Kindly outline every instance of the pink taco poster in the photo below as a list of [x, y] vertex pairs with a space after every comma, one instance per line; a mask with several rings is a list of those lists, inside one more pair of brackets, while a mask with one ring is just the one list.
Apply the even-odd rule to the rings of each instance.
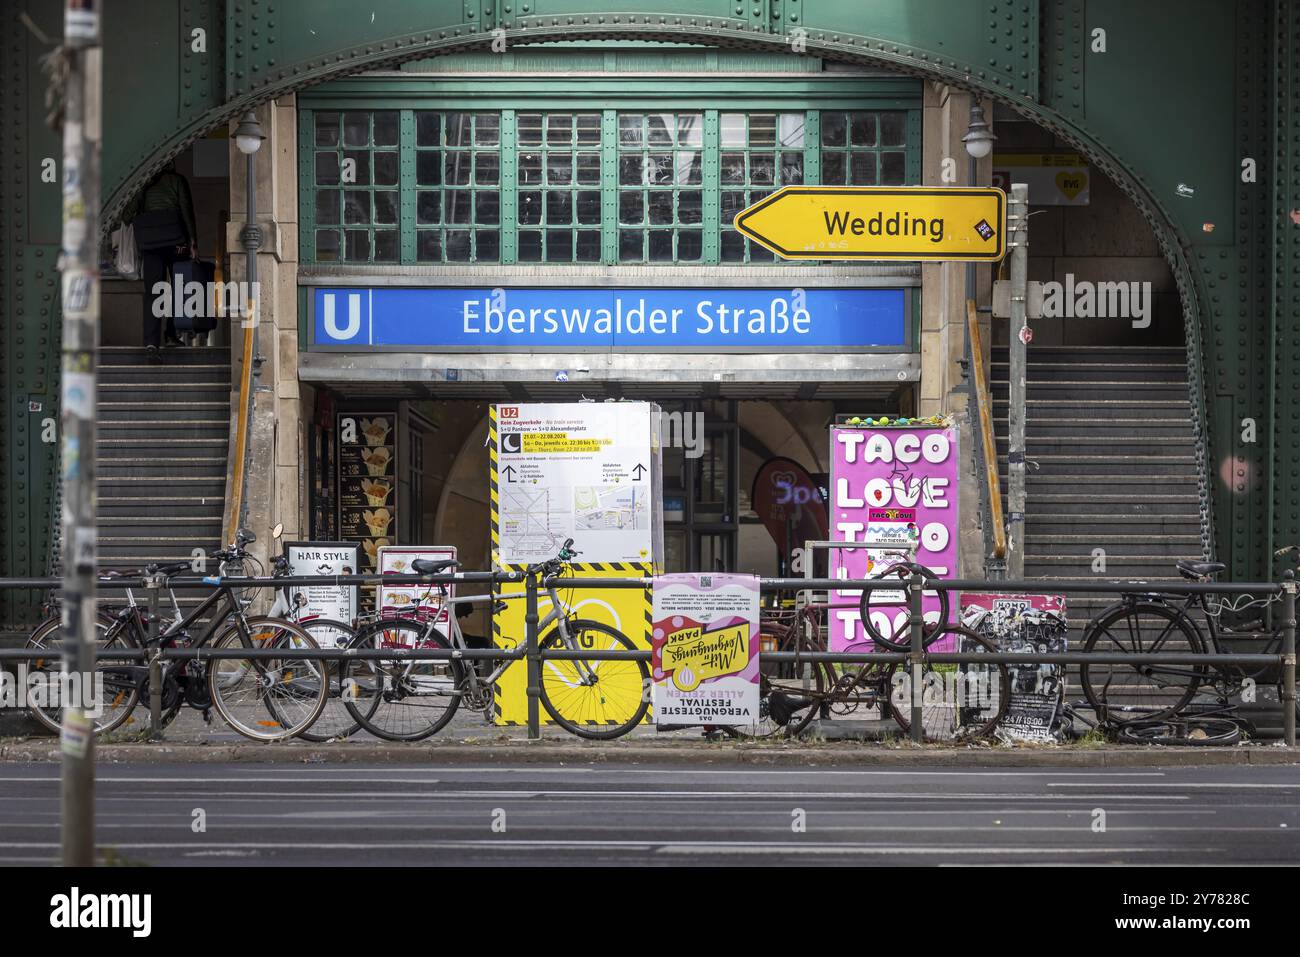
[[[958, 446], [956, 429], [950, 426], [832, 427], [830, 524], [832, 541], [863, 542], [864, 548], [830, 550], [830, 577], [849, 579], [871, 579], [905, 558], [902, 553], [915, 546], [914, 560], [944, 577], [955, 577], [958, 566]], [[860, 650], [873, 644], [862, 626], [858, 606], [861, 590], [843, 589], [831, 593], [829, 649], [833, 651]], [[873, 598], [872, 621], [889, 638], [908, 629], [905, 595], [901, 590]], [[922, 611], [927, 621], [939, 620], [939, 597], [927, 592]], [[949, 635], [930, 647], [943, 651], [953, 643]], [[950, 596], [950, 619], [955, 617], [957, 596]]]

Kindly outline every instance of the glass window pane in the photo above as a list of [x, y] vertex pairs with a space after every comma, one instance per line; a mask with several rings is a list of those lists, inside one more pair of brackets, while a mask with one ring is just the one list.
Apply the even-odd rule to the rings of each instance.
[[821, 138], [821, 145], [827, 147], [843, 147], [846, 143], [845, 114], [838, 112], [822, 112], [820, 116]]
[[481, 225], [495, 225], [500, 223], [500, 194], [495, 191], [478, 191], [474, 193], [475, 203], [475, 209], [474, 222]]
[[694, 185], [702, 182], [701, 173], [701, 160], [702, 154], [698, 152], [678, 152], [676, 157], [675, 182], [680, 185]]
[[643, 116], [639, 114], [620, 114], [618, 118], [619, 126], [619, 139], [620, 145], [627, 147], [643, 145]]
[[546, 221], [548, 225], [566, 225], [572, 223], [572, 196], [568, 191], [558, 190], [548, 190], [546, 196]]
[[470, 175], [472, 162], [470, 153], [462, 151], [447, 152], [444, 157], [444, 185], [468, 185], [470, 181]]
[[[466, 224], [470, 222], [470, 214], [471, 190], [449, 190], [444, 192], [444, 209], [445, 221], [449, 223]], [[450, 239], [447, 245], [450, 249]]]
[[369, 136], [370, 114], [363, 112], [349, 112], [344, 114], [343, 126], [344, 132], [344, 146], [369, 146]]
[[357, 191], [349, 190], [344, 193], [344, 222], [348, 224], [367, 224], [371, 222], [370, 196], [369, 191]]
[[518, 208], [517, 213], [519, 224], [535, 225], [541, 223], [541, 212], [542, 208], [541, 193], [537, 191], [523, 191], [518, 194]]
[[416, 174], [417, 184], [435, 186], [441, 184], [441, 154], [435, 150], [417, 151]]
[[601, 221], [601, 195], [599, 191], [579, 191], [576, 195], [576, 220], [579, 224], [588, 225], [599, 225]]
[[368, 230], [345, 230], [345, 260], [353, 262], [368, 262], [370, 258], [370, 235]]
[[441, 193], [434, 191], [418, 191], [417, 196], [417, 224], [431, 224], [440, 222], [441, 216]]
[[600, 183], [601, 175], [601, 161], [599, 153], [577, 153], [577, 173], [576, 182], [580, 185], [596, 185]]
[[906, 144], [906, 113], [901, 111], [880, 112], [880, 143], [884, 146], [901, 146]]
[[568, 154], [550, 153], [547, 157], [547, 183], [551, 185], [568, 185], [572, 183], [573, 173], [572, 157]]
[[601, 233], [597, 230], [580, 230], [577, 234], [575, 256], [577, 262], [598, 262], [601, 257]]
[[540, 153], [521, 153], [518, 158], [517, 175], [519, 184], [533, 185], [540, 184], [542, 180], [542, 157]]
[[537, 230], [520, 230], [517, 236], [517, 258], [519, 262], [541, 262], [542, 246], [541, 232]]
[[877, 160], [875, 152], [859, 152], [851, 154], [850, 162], [850, 176], [852, 185], [875, 185], [877, 181]]
[[645, 172], [647, 185], [670, 185], [672, 181], [673, 165], [673, 153], [652, 153], [645, 158]]
[[750, 183], [754, 185], [772, 185], [775, 181], [775, 155], [771, 153], [751, 153], [749, 159], [750, 164], [749, 177]]
[[720, 217], [722, 222], [730, 223], [738, 213], [746, 207], [744, 191], [725, 191], [721, 193], [720, 206]]
[[441, 145], [440, 140], [441, 114], [433, 111], [417, 111], [415, 115], [416, 123], [416, 146], [422, 146], [433, 147]]
[[640, 224], [644, 222], [644, 214], [643, 195], [640, 191], [624, 192], [619, 193], [619, 222], [625, 224]]
[[669, 191], [658, 191], [649, 193], [649, 220], [651, 224], [660, 225], [671, 225], [673, 221], [673, 193]]
[[881, 169], [880, 182], [884, 185], [901, 185], [905, 183], [906, 177], [906, 154], [902, 152], [882, 152], [881, 157]]
[[721, 242], [720, 258], [722, 262], [744, 262], [744, 257], [745, 244], [744, 237], [739, 233], [731, 230], [727, 230], [722, 233]]
[[447, 230], [444, 235], [445, 251], [446, 260], [450, 262], [469, 262], [471, 257], [471, 232], [466, 229], [458, 229], [454, 230]]
[[398, 193], [394, 191], [376, 191], [374, 195], [374, 222], [378, 224], [396, 224], [398, 220]]
[[335, 225], [339, 224], [340, 208], [340, 193], [335, 190], [317, 190], [315, 202], [315, 222], [320, 225]]
[[528, 114], [518, 114], [516, 118], [517, 128], [517, 143], [521, 146], [536, 146], [542, 143], [542, 114], [530, 113]]
[[679, 146], [698, 148], [702, 146], [702, 140], [703, 118], [702, 114], [680, 114], [677, 118], [677, 142]]
[[317, 230], [315, 237], [315, 259], [320, 262], [329, 262], [338, 261], [340, 249], [339, 234], [337, 230]]
[[850, 134], [850, 144], [856, 146], [875, 146], [877, 141], [876, 114], [868, 112], [854, 112], [849, 114]]
[[804, 147], [805, 115], [801, 113], [783, 113], [778, 116], [778, 135], [779, 145], [786, 147]]
[[[470, 146], [471, 122], [471, 114], [461, 113], [447, 113], [445, 119], [445, 145], [450, 146]], [[450, 241], [447, 245], [450, 249]]]
[[495, 152], [477, 152], [474, 158], [474, 180], [477, 185], [499, 185], [499, 154]]
[[601, 116], [597, 113], [590, 114], [579, 114], [576, 118], [576, 141], [579, 146], [599, 145], [601, 137]]
[[619, 156], [619, 185], [640, 185], [644, 182], [643, 175], [643, 157], [637, 154]]
[[398, 111], [381, 111], [374, 114], [374, 145], [379, 146], [398, 146], [400, 126]]
[[643, 261], [644, 257], [643, 246], [643, 232], [639, 230], [619, 230], [619, 262], [634, 262]]
[[315, 136], [315, 142], [316, 146], [336, 147], [339, 143], [339, 132], [340, 118], [338, 112], [318, 112], [314, 114]]
[[698, 230], [681, 230], [678, 234], [677, 260], [681, 262], [694, 262], [699, 261], [702, 255], [702, 233]]
[[374, 177], [375, 185], [385, 186], [398, 184], [398, 153], [394, 151], [384, 151], [374, 153]]
[[337, 185], [339, 181], [339, 158], [337, 153], [331, 152], [316, 152], [315, 157], [315, 164], [316, 184], [321, 185]]
[[417, 231], [417, 260], [426, 262], [431, 261], [437, 262], [442, 260], [442, 254], [441, 231], [436, 229]]
[[750, 114], [749, 119], [749, 133], [748, 144], [752, 147], [771, 147], [776, 145], [776, 118], [774, 114]]
[[673, 258], [673, 230], [650, 230], [647, 235], [649, 248], [648, 262], [671, 262]]
[[675, 118], [673, 114], [648, 114], [646, 118], [647, 124], [647, 144], [656, 146], [672, 145], [674, 141], [675, 123]]
[[746, 130], [745, 115], [738, 113], [725, 113], [720, 115], [721, 125], [721, 146], [726, 147], [744, 147], [746, 143]]
[[702, 222], [702, 192], [697, 190], [688, 190], [679, 193], [677, 203], [677, 219], [680, 224], [697, 224]]
[[499, 231], [495, 229], [480, 229], [475, 231], [475, 260], [482, 262], [494, 262], [500, 260], [500, 242]]
[[755, 242], [746, 240], [749, 260], [752, 263], [758, 262], [769, 263], [775, 261], [775, 254]]
[[720, 182], [725, 185], [743, 185], [745, 181], [745, 154], [741, 152], [726, 152], [721, 154], [720, 171]]
[[781, 154], [780, 185], [797, 185], [803, 183], [804, 163], [804, 155], [800, 152], [786, 152]]
[[370, 170], [371, 154], [367, 151], [345, 151], [342, 170], [342, 179], [345, 184], [352, 185], [369, 185], [371, 181]]
[[573, 258], [572, 235], [569, 230], [553, 230], [546, 231], [546, 262], [571, 262]]
[[566, 114], [549, 114], [547, 118], [547, 144], [554, 146], [566, 146], [571, 144], [573, 133], [573, 116]]
[[374, 262], [394, 262], [398, 260], [399, 233], [395, 230], [377, 230], [374, 235]]
[[500, 118], [498, 113], [480, 113], [474, 115], [474, 144], [482, 146], [497, 146], [500, 141]]
[[824, 185], [843, 185], [845, 181], [845, 168], [844, 164], [845, 154], [841, 152], [823, 152], [821, 156], [821, 180]]

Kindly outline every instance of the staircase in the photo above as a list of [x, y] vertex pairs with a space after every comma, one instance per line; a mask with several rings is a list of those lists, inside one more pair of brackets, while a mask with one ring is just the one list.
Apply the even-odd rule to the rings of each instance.
[[[1180, 347], [1081, 346], [1057, 347], [1031, 345], [1028, 350], [1026, 457], [1031, 464], [1026, 473], [1025, 577], [1078, 581], [1105, 579], [1160, 581], [1179, 580], [1173, 565], [1176, 558], [1201, 558], [1199, 499], [1184, 349]], [[994, 346], [990, 381], [1003, 496], [1005, 504], [1008, 412], [1008, 349]], [[1096, 611], [1113, 601], [1115, 596], [1071, 594], [1066, 598], [1073, 638]], [[1104, 549], [1105, 571], [1094, 570], [1094, 549]]]
[[163, 350], [161, 363], [150, 363], [145, 349], [126, 347], [104, 347], [100, 352], [97, 449], [98, 539], [100, 567], [133, 570], [151, 562], [189, 560], [195, 548], [209, 552], [220, 546], [227, 468], [229, 419], [230, 360], [227, 348], [178, 348]]

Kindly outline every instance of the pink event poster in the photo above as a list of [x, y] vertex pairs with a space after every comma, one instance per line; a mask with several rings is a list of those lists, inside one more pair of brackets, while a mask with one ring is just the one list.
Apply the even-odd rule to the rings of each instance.
[[[915, 542], [915, 560], [943, 577], [954, 577], [958, 564], [957, 433], [952, 426], [871, 426], [831, 428], [831, 540], [868, 543], [863, 549], [831, 549], [830, 577], [857, 579], [875, 577], [903, 558], [898, 554]], [[871, 645], [856, 608], [862, 591], [846, 589], [832, 592], [830, 619], [830, 651], [858, 650]], [[907, 608], [899, 591], [899, 604], [873, 613], [872, 619], [888, 638], [907, 628]], [[933, 592], [924, 596], [923, 613], [927, 621], [938, 621], [939, 599]], [[957, 595], [950, 595], [949, 621], [956, 621]], [[949, 635], [930, 647], [943, 651], [953, 644]]]

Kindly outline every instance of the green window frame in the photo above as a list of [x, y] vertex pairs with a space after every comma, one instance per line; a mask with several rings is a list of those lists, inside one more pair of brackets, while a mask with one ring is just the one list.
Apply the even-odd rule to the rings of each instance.
[[[460, 89], [436, 95], [427, 82], [355, 79], [299, 98], [301, 257], [303, 264], [402, 266], [450, 264], [743, 266], [751, 263], [796, 268], [816, 262], [786, 262], [741, 236], [730, 226], [737, 212], [783, 186], [802, 183], [869, 185], [915, 184], [921, 181], [921, 115], [919, 86], [912, 81], [873, 80], [873, 94], [852, 93], [845, 82], [829, 88], [805, 81], [792, 95], [768, 79], [745, 82], [743, 91], [678, 95], [604, 88], [562, 96], [542, 93], [522, 80], [509, 95], [466, 80]], [[354, 159], [361, 183], [340, 183], [334, 168]]]

